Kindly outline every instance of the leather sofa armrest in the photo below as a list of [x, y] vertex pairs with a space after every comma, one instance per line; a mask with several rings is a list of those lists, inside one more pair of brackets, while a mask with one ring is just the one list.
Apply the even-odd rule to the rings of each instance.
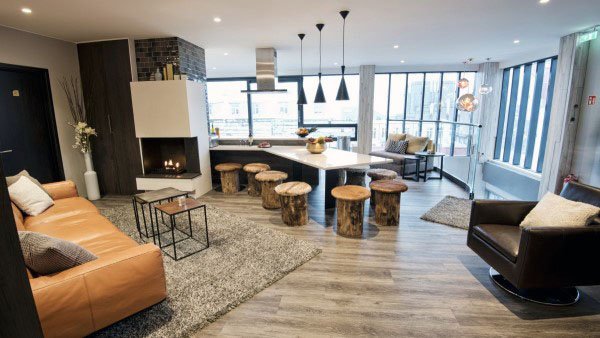
[[[159, 248], [152, 244], [145, 244], [120, 252], [106, 255], [95, 260], [62, 272], [49, 276], [43, 276], [30, 280], [32, 290], [44, 331], [58, 332], [70, 335], [83, 336], [102, 328], [161, 301], [166, 298], [166, 284], [162, 256]], [[88, 323], [92, 323], [91, 332]]]
[[77, 197], [78, 195], [77, 188], [74, 182], [69, 180], [57, 182], [47, 184], [43, 184], [43, 188], [49, 193], [53, 200], [57, 200], [66, 198]]
[[470, 224], [470, 228], [479, 224], [497, 224], [518, 226], [529, 212], [536, 206], [537, 202], [533, 201], [515, 201], [493, 200], [473, 200], [472, 205]]
[[519, 268], [522, 272], [518, 287], [526, 288], [539, 287], [557, 287], [583, 285], [594, 285], [600, 283], [600, 270], [591, 267], [597, 266], [597, 257], [600, 257], [600, 226], [587, 226], [585, 227], [526, 227], [522, 228], [518, 259]]

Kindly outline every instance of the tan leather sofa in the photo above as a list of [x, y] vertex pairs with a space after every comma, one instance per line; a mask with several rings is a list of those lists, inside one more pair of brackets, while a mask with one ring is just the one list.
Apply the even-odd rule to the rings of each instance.
[[36, 217], [24, 217], [20, 210], [13, 204], [13, 213], [18, 229], [37, 232], [74, 242], [96, 255], [99, 259], [52, 275], [36, 276], [28, 271], [29, 278], [42, 328], [46, 337], [79, 337], [87, 335], [159, 302], [166, 298], [166, 287], [162, 256], [158, 247], [152, 244], [140, 245], [119, 230], [98, 212], [97, 208], [87, 200], [78, 196], [75, 183], [68, 181], [43, 185], [54, 200], [55, 205]]

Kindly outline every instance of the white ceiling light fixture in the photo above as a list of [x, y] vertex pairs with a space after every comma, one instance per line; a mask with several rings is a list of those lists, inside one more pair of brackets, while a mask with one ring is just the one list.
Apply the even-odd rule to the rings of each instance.
[[22, 12], [26, 14], [31, 14], [32, 12], [33, 11], [29, 8], [25, 7], [21, 9]]
[[219, 17], [214, 17], [213, 20], [214, 22], [219, 23], [223, 20]]
[[519, 44], [521, 41], [517, 39], [512, 42], [515, 44]]
[[212, 70], [216, 70], [217, 68], [216, 67], [212, 67]]
[[541, 4], [545, 4], [549, 3], [550, 0], [540, 0], [539, 3]]
[[405, 63], [405, 60], [401, 60], [400, 63]]
[[393, 47], [394, 49], [398, 49], [399, 47], [399, 45], [394, 45]]
[[226, 52], [225, 51], [224, 56], [228, 56], [229, 54], [230, 53]]

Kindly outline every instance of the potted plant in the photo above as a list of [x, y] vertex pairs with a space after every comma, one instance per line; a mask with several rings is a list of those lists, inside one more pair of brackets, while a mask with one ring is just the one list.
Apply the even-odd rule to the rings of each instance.
[[90, 137], [97, 136], [96, 130], [89, 125], [89, 116], [86, 109], [82, 93], [77, 79], [73, 77], [69, 79], [63, 77], [60, 84], [67, 98], [72, 119], [68, 124], [74, 129], [75, 135], [74, 134], [75, 142], [72, 148], [80, 150], [84, 157], [86, 168], [84, 175], [86, 186], [87, 196], [89, 200], [96, 200], [100, 198], [97, 174], [94, 170], [92, 161]]
[[309, 129], [305, 128], [300, 128], [295, 132], [299, 137], [304, 138], [310, 134], [316, 131], [317, 131], [317, 127], [313, 127]]
[[333, 142], [333, 138], [331, 137], [325, 137], [321, 136], [317, 138], [311, 138], [307, 139], [307, 145], [306, 147], [308, 151], [314, 154], [319, 154], [324, 152], [327, 148], [327, 143], [329, 143]]

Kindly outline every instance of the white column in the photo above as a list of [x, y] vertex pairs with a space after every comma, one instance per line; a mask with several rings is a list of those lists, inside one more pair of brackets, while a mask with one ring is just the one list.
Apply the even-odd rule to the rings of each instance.
[[589, 46], [589, 42], [577, 44], [578, 32], [561, 38], [560, 45], [551, 113], [543, 167], [539, 193], [540, 198], [548, 191], [558, 193], [562, 187], [562, 180], [571, 170], [576, 133], [582, 95], [584, 86]]
[[371, 151], [372, 144], [373, 124], [374, 96], [375, 65], [361, 65], [359, 70], [360, 78], [359, 103], [358, 132], [358, 153], [367, 154]]
[[[502, 80], [502, 72], [498, 62], [487, 62], [480, 64], [477, 75], [477, 85], [474, 90], [480, 101], [480, 107], [473, 120], [475, 124], [479, 123], [482, 127], [480, 131], [479, 157], [475, 169], [474, 193], [476, 198], [484, 198], [485, 186], [483, 179], [483, 164], [488, 160], [493, 158], [499, 115]], [[492, 93], [485, 95], [477, 94], [482, 84], [486, 84], [492, 86]]]

